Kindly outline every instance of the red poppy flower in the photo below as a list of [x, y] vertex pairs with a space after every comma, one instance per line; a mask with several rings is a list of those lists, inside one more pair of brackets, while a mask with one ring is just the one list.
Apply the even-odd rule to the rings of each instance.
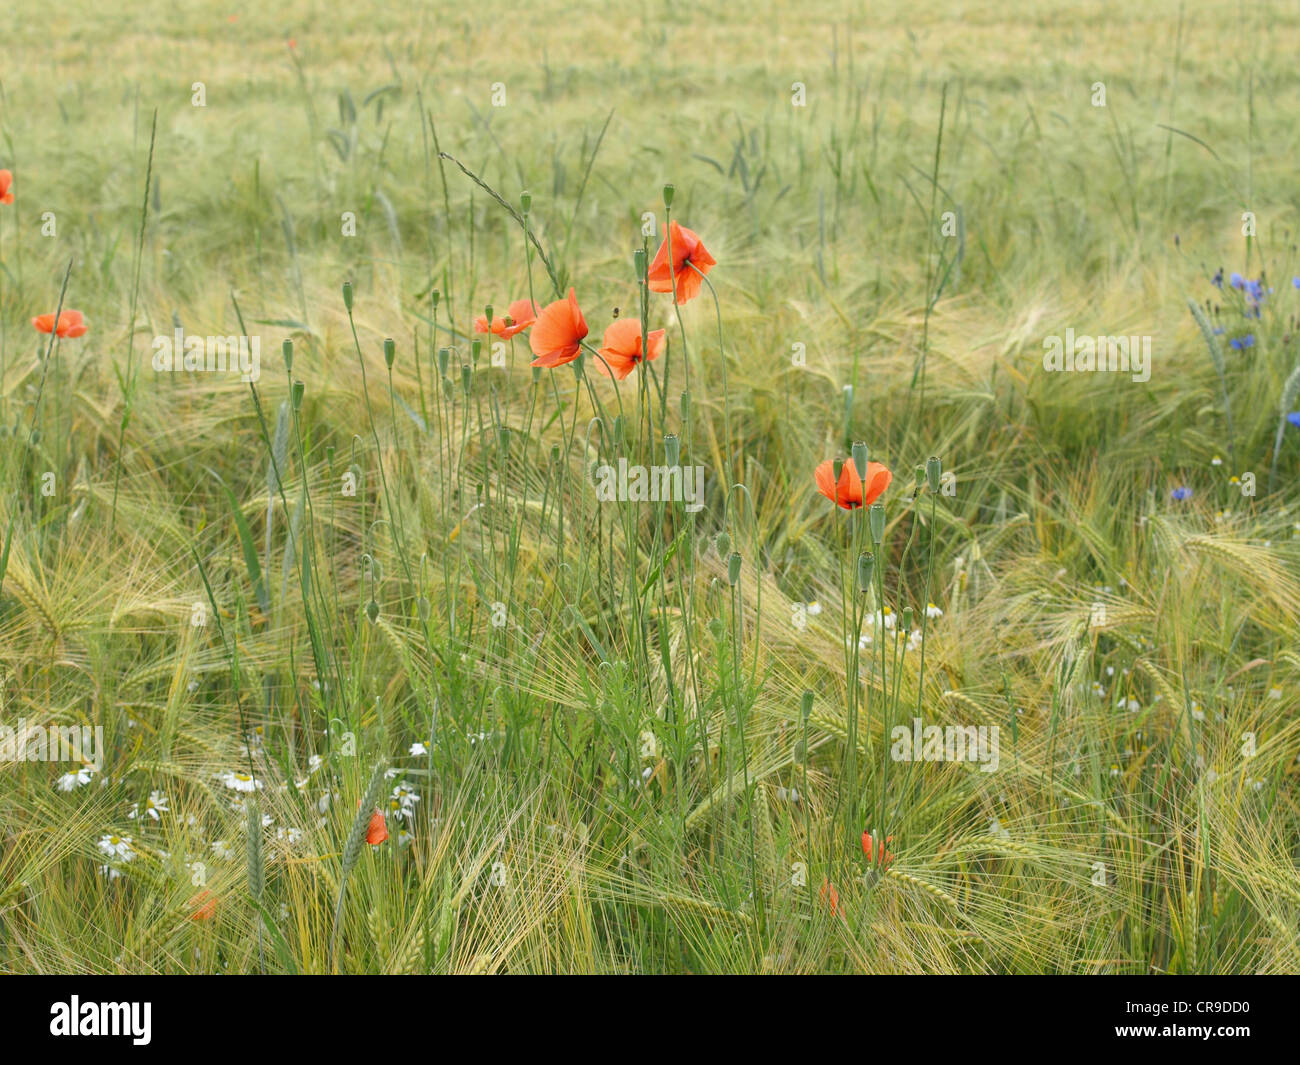
[[377, 809], [372, 815], [367, 831], [366, 842], [373, 846], [377, 846], [387, 840], [389, 836], [384, 815]]
[[210, 890], [204, 889], [190, 898], [185, 905], [191, 909], [190, 919], [197, 921], [209, 920], [215, 915], [217, 904], [217, 897], [211, 894]]
[[[869, 861], [873, 863], [878, 861], [882, 866], [887, 868], [893, 860], [894, 856], [886, 848], [884, 844], [879, 845], [878, 852], [872, 836], [869, 832], [864, 831], [862, 835], [862, 848]], [[886, 840], [886, 844], [892, 842], [893, 837], [889, 836]]]
[[673, 220], [670, 225], [668, 234], [658, 251], [648, 271], [648, 286], [651, 291], [666, 293], [676, 291], [676, 302], [681, 305], [699, 294], [702, 284], [702, 275], [707, 273], [716, 262], [709, 253], [696, 233]]
[[[526, 299], [511, 302], [505, 317], [494, 316], [490, 329], [484, 315], [480, 315], [475, 322], [476, 331], [482, 333], [490, 332], [504, 339], [509, 339], [532, 325], [537, 319], [539, 312], [537, 305], [532, 301]], [[506, 318], [511, 321], [507, 324]]]
[[[608, 327], [604, 334], [602, 347], [598, 349], [600, 354], [608, 363], [608, 367], [598, 359], [594, 361], [595, 369], [607, 376], [611, 375], [620, 380], [625, 379], [634, 369], [643, 356], [641, 326], [639, 321], [631, 318], [617, 320]], [[658, 358], [662, 353], [665, 343], [666, 330], [658, 330], [647, 333], [647, 352], [644, 357], [648, 362]]]
[[40, 332], [48, 334], [54, 332], [61, 338], [73, 338], [83, 336], [88, 331], [81, 311], [70, 310], [60, 312], [56, 328], [55, 315], [50, 313], [40, 315], [32, 319], [33, 326]]
[[13, 178], [11, 171], [4, 169], [0, 171], [0, 203], [5, 204], [11, 204], [14, 200], [14, 195], [11, 190]]
[[823, 882], [820, 894], [820, 898], [823, 904], [827, 906], [831, 915], [836, 916], [840, 915], [839, 902], [839, 894], [835, 886], [828, 879]]
[[531, 350], [536, 357], [530, 365], [534, 367], [553, 368], [571, 362], [579, 356], [581, 341], [588, 335], [588, 327], [576, 300], [574, 289], [570, 288], [567, 299], [558, 300], [550, 304], [541, 311], [533, 325], [529, 340]]
[[381, 844], [388, 839], [388, 833], [385, 816], [377, 809], [372, 815], [367, 831], [366, 837], [367, 843], [373, 846]]
[[815, 471], [815, 479], [819, 492], [844, 509], [854, 509], [869, 505], [881, 495], [892, 481], [892, 473], [880, 463], [867, 462], [865, 495], [863, 489], [863, 478], [858, 476], [853, 460], [849, 458], [844, 462], [837, 485], [835, 480], [833, 460], [827, 460], [818, 465]]

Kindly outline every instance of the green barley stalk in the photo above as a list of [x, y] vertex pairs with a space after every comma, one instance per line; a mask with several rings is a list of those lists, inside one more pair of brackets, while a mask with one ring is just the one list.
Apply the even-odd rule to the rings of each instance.
[[370, 781], [352, 825], [343, 850], [339, 889], [330, 940], [327, 968], [329, 972], [334, 972], [334, 961], [337, 939], [342, 919], [348, 876], [362, 853], [368, 826], [383, 789], [385, 765], [385, 760], [381, 758], [375, 765]]

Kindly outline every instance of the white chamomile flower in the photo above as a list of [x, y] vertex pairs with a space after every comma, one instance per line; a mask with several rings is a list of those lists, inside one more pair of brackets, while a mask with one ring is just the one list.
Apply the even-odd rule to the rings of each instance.
[[821, 605], [818, 601], [811, 601], [806, 604], [806, 611], [809, 616], [816, 616], [821, 614], [823, 609]]
[[1223, 460], [1219, 455], [1215, 455], [1211, 460], [1211, 465], [1217, 467], [1222, 465]]
[[1283, 690], [1281, 686], [1275, 686], [1270, 687], [1269, 694], [1269, 698], [1273, 700], [1281, 700], [1283, 694]]
[[914, 651], [919, 649], [922, 645], [922, 634], [920, 629], [913, 629], [908, 637], [906, 649]]
[[420, 741], [413, 742], [408, 750], [409, 755], [414, 757], [423, 756], [428, 754], [428, 750], [425, 744]]
[[113, 834], [106, 834], [98, 841], [97, 848], [109, 858], [125, 862], [131, 862], [137, 856], [132, 844], [132, 837]]
[[227, 788], [243, 793], [250, 793], [263, 789], [263, 783], [244, 771], [237, 772], [227, 772], [221, 775], [220, 779]]
[[95, 771], [93, 767], [88, 765], [83, 765], [75, 771], [71, 771], [60, 776], [56, 782], [57, 789], [64, 792], [69, 792], [90, 783]]
[[228, 860], [234, 857], [235, 852], [226, 840], [216, 840], [211, 845], [211, 849], [215, 858], [222, 860]]
[[926, 617], [930, 619], [935, 619], [943, 616], [943, 610], [933, 603], [927, 603], [926, 610]]

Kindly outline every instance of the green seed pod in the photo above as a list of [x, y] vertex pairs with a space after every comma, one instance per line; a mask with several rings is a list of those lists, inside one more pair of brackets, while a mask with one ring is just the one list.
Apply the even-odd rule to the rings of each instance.
[[490, 304], [485, 307], [485, 318], [490, 332], [494, 318], [493, 310], [495, 309]]
[[282, 352], [288, 374], [292, 372], [294, 345], [292, 339], [286, 338], [282, 343]]
[[482, 342], [476, 339], [471, 344], [471, 360], [473, 365], [477, 366], [480, 358], [482, 347]]
[[520, 202], [522, 214], [527, 217], [530, 214], [532, 201], [530, 192], [526, 190], [520, 193]]
[[868, 448], [865, 442], [859, 441], [853, 443], [852, 448], [852, 458], [855, 470], [859, 479], [865, 479], [867, 474], [868, 456]]
[[472, 379], [472, 367], [468, 364], [462, 364], [461, 371], [461, 382], [464, 393], [468, 395], [471, 389]]
[[634, 251], [634, 268], [636, 277], [638, 281], [644, 283], [648, 267], [648, 257], [645, 249], [641, 248]]
[[665, 460], [668, 467], [676, 467], [679, 465], [681, 453], [680, 440], [676, 434], [669, 434], [664, 437]]
[[353, 287], [351, 281], [345, 281], [342, 287], [342, 294], [346, 310], [350, 315], [353, 309]]
[[440, 292], [437, 288], [430, 291], [430, 298], [433, 309], [436, 311], [440, 301]]
[[294, 381], [292, 387], [292, 406], [294, 411], [298, 413], [301, 409], [305, 390], [305, 385], [303, 381], [299, 379]]
[[730, 556], [728, 562], [728, 579], [731, 586], [735, 587], [739, 581], [742, 564], [742, 557], [738, 552], [733, 552]]
[[449, 348], [443, 347], [438, 350], [437, 357], [437, 363], [440, 377], [445, 379], [448, 375], [450, 352]]
[[912, 629], [914, 617], [914, 612], [912, 607], [908, 606], [903, 609], [902, 616], [903, 627], [908, 633]]
[[803, 722], [807, 722], [810, 717], [813, 708], [814, 698], [814, 693], [810, 690], [806, 690], [802, 693], [801, 700], [801, 715]]
[[383, 351], [385, 360], [387, 367], [391, 370], [395, 360], [395, 341], [391, 338], [386, 338], [383, 343]]
[[671, 208], [675, 194], [675, 186], [670, 183], [664, 185], [663, 190], [663, 201], [666, 208]]
[[859, 592], [866, 593], [872, 586], [875, 559], [873, 554], [869, 552], [863, 552], [857, 557], [857, 584]]
[[885, 515], [884, 504], [876, 502], [869, 507], [869, 523], [871, 535], [874, 544], [879, 545], [883, 539], [885, 524]]
[[931, 456], [926, 463], [926, 476], [930, 487], [933, 492], [939, 492], [942, 471], [942, 465], [940, 459], [936, 456]]

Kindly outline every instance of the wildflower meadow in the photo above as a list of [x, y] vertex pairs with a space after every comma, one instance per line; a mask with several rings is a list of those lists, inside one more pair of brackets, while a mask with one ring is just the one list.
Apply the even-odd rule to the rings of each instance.
[[[854, 4], [385, 4], [19, 3], [0, 40], [0, 972], [32, 974], [1278, 974], [1300, 972], [1300, 79], [1300, 9], [1283, 3]], [[50, 1031], [77, 1035], [75, 1007]]]

